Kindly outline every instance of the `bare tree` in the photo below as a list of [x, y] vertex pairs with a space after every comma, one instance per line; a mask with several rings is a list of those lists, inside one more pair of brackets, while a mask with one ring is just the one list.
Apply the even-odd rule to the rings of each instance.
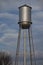
[[0, 52], [0, 65], [12, 65], [12, 58], [10, 54], [9, 56], [9, 54], [4, 52]]

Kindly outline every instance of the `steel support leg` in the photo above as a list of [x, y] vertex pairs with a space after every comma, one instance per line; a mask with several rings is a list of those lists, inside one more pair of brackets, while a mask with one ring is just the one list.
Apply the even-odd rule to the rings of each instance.
[[31, 44], [30, 33], [30, 29], [28, 29], [29, 40], [29, 44], [30, 52], [30, 64], [32, 65], [32, 55]]
[[18, 38], [17, 45], [16, 54], [15, 61], [15, 65], [18, 65], [18, 61], [19, 51], [20, 45], [20, 41], [21, 29], [19, 25], [19, 29]]
[[33, 52], [34, 60], [35, 65], [36, 65], [36, 63], [35, 52], [33, 40], [32, 30], [32, 26], [30, 30], [31, 31], [31, 35], [32, 45]]

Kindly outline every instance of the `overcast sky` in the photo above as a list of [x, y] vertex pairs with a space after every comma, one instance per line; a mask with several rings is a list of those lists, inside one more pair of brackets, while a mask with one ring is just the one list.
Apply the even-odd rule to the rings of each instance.
[[10, 50], [10, 53], [14, 53], [16, 46], [17, 42], [18, 32], [19, 27], [17, 23], [18, 23], [19, 19], [19, 11], [18, 7], [24, 4], [27, 4], [32, 7], [32, 15], [31, 13], [32, 17], [32, 23], [33, 21], [32, 27], [33, 35], [33, 39], [35, 47], [36, 54], [40, 55], [39, 54], [41, 55], [41, 53], [43, 57], [43, 0], [30, 0], [32, 1], [28, 0], [0, 0], [0, 51], [5, 51], [9, 52]]

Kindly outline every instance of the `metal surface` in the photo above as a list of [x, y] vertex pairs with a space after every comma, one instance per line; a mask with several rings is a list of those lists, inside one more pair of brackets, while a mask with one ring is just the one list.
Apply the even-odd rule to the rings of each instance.
[[30, 32], [31, 32], [29, 28], [28, 30], [29, 39], [29, 43], [30, 53], [30, 65], [34, 65], [32, 63], [32, 53], [31, 42]]
[[32, 26], [31, 29], [31, 33], [32, 45], [33, 52], [34, 60], [34, 64], [36, 65], [36, 61], [35, 54], [35, 50], [33, 40], [32, 30]]
[[17, 47], [16, 52], [15, 61], [15, 65], [19, 65], [18, 62], [19, 56], [18, 58], [19, 54], [19, 50], [20, 46], [20, 41], [21, 29], [19, 25], [19, 31], [18, 36]]
[[[30, 65], [33, 65], [32, 58], [32, 47], [33, 49], [34, 59], [35, 59], [34, 46], [32, 36], [32, 31], [30, 29], [32, 23], [31, 20], [31, 7], [27, 6], [28, 5], [24, 5], [20, 7], [19, 8], [19, 23], [18, 21], [19, 26], [19, 30], [18, 39], [16, 52], [15, 63], [15, 65], [19, 65], [19, 61], [18, 63], [19, 57], [19, 53], [20, 45], [20, 41], [21, 29], [26, 29], [27, 30], [28, 28], [28, 39], [29, 37], [28, 41], [29, 39], [29, 44], [30, 54]], [[24, 46], [24, 50], [23, 52], [24, 54], [24, 58], [23, 56], [24, 60], [22, 65], [27, 65], [27, 60], [26, 62], [27, 56], [26, 44], [28, 43], [27, 41], [26, 43], [26, 31], [24, 31], [24, 35], [23, 39], [24, 43], [23, 42]], [[32, 38], [32, 42], [31, 40]], [[22, 42], [21, 41], [21, 43], [22, 43]], [[35, 65], [36, 65], [36, 64], [35, 63]]]
[[29, 29], [32, 23], [33, 22], [19, 22], [17, 23], [21, 25], [19, 26], [23, 29]]
[[26, 59], [26, 30], [24, 30], [24, 44], [23, 42], [24, 46], [24, 65], [27, 65], [26, 62], [27, 64]]
[[19, 7], [19, 21], [21, 22], [25, 22], [23, 21], [27, 22], [31, 22], [31, 7], [30, 7], [26, 5]]

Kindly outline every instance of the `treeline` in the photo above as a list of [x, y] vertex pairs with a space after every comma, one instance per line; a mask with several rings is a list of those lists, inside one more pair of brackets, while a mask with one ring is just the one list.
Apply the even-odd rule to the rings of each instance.
[[12, 65], [12, 59], [11, 55], [5, 52], [0, 52], [0, 65]]

